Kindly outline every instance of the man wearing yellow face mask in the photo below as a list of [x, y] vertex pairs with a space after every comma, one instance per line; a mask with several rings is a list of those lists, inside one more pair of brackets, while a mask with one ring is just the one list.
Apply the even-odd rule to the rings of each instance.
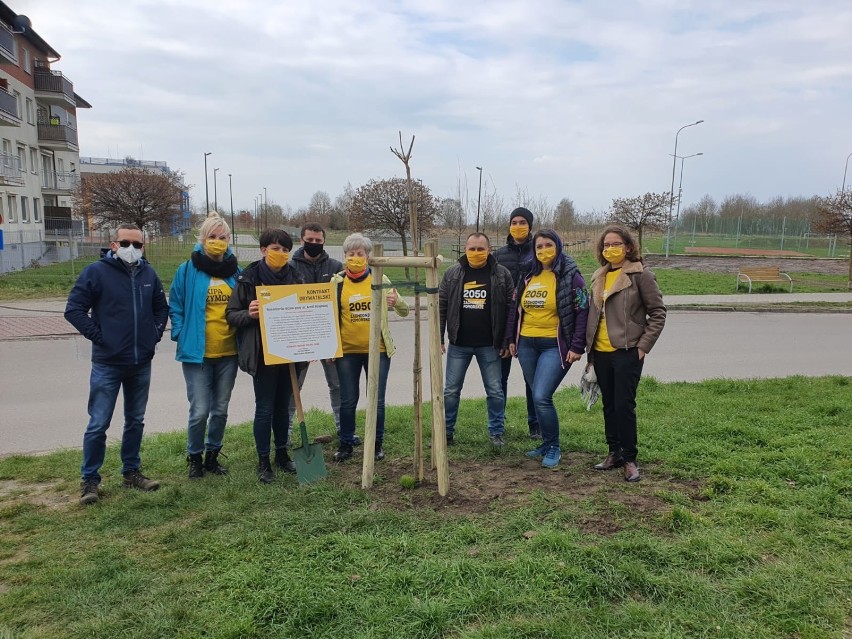
[[[288, 365], [268, 365], [264, 363], [259, 317], [259, 303], [256, 297], [256, 287], [263, 285], [267, 286], [301, 284], [303, 280], [295, 269], [289, 265], [290, 252], [293, 246], [292, 237], [283, 229], [267, 229], [260, 237], [261, 260], [252, 263], [237, 277], [237, 286], [228, 304], [226, 315], [228, 323], [237, 328], [239, 349], [238, 357], [239, 367], [252, 376], [255, 395], [255, 410], [253, 430], [258, 457], [257, 475], [261, 483], [270, 483], [275, 480], [270, 457], [270, 433], [273, 438], [276, 454], [276, 464], [288, 472], [295, 472], [295, 465], [290, 459], [287, 451], [288, 425], [288, 408], [292, 392]], [[297, 372], [303, 367], [297, 364]]]
[[190, 404], [187, 443], [189, 479], [202, 478], [205, 471], [219, 476], [228, 472], [218, 461], [227, 420], [228, 407], [237, 372], [237, 354], [236, 329], [226, 322], [226, 307], [236, 283], [238, 268], [236, 256], [229, 249], [230, 229], [226, 221], [212, 211], [200, 228], [198, 240], [190, 259], [179, 266], [172, 282], [169, 295], [169, 313], [171, 320], [171, 339], [177, 342], [176, 359], [181, 362]]
[[[532, 228], [534, 217], [531, 211], [523, 207], [518, 207], [511, 212], [509, 230], [505, 245], [497, 249], [494, 254], [497, 262], [509, 270], [516, 285], [526, 271], [530, 263], [532, 254]], [[527, 407], [527, 419], [530, 439], [541, 439], [541, 434], [535, 411], [531, 387], [525, 383], [525, 391]], [[502, 361], [501, 381], [503, 393], [507, 397], [508, 383], [513, 358], [506, 356]]]
[[[453, 445], [460, 396], [466, 373], [472, 359], [476, 358], [487, 395], [488, 433], [492, 446], [503, 447], [505, 401], [501, 385], [501, 352], [508, 306], [511, 298], [513, 283], [510, 271], [497, 263], [490, 251], [490, 241], [484, 233], [473, 233], [467, 238], [464, 255], [446, 271], [439, 288], [440, 330], [442, 350], [447, 353], [446, 373], [444, 394], [447, 444]], [[444, 346], [444, 330], [448, 333], [450, 344], [448, 350]]]

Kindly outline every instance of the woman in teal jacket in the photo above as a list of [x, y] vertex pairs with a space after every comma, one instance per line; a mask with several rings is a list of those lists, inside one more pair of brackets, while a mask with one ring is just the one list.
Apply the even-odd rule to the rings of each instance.
[[229, 248], [231, 234], [228, 223], [212, 211], [200, 228], [198, 241], [189, 259], [178, 267], [170, 289], [169, 300], [172, 340], [177, 342], [176, 359], [181, 362], [186, 383], [189, 408], [187, 447], [190, 478], [201, 478], [205, 470], [222, 476], [228, 472], [218, 461], [227, 420], [228, 407], [237, 372], [237, 352], [236, 329], [226, 323], [225, 312], [229, 298], [236, 284], [235, 276], [239, 270], [236, 257]]

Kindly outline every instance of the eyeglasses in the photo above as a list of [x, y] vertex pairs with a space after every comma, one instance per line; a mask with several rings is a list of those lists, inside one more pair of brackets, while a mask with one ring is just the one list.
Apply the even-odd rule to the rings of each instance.
[[624, 246], [624, 242], [616, 242], [614, 243], [605, 243], [603, 244], [603, 248], [618, 248]]
[[126, 248], [132, 245], [135, 249], [143, 249], [143, 244], [142, 242], [126, 240], [120, 240], [116, 242], [121, 246], [119, 247]]

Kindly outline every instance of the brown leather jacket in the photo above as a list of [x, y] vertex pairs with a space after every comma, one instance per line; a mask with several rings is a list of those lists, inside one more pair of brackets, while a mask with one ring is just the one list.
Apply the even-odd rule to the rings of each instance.
[[[622, 349], [637, 347], [646, 353], [650, 352], [662, 332], [665, 323], [666, 311], [661, 292], [652, 271], [643, 267], [642, 263], [625, 261], [606, 299], [606, 315], [607, 329], [610, 341], [615, 348]], [[606, 275], [611, 267], [607, 265], [597, 270], [592, 277], [591, 296], [587, 327], [587, 350], [591, 361], [595, 337], [598, 329], [603, 301]]]

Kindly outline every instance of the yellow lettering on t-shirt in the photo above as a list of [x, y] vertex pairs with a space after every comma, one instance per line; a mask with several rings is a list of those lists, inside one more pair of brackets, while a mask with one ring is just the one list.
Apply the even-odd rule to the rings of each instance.
[[225, 318], [225, 312], [232, 290], [224, 280], [216, 278], [211, 278], [207, 293], [205, 312], [205, 358], [215, 358], [235, 355], [237, 351], [236, 338], [236, 329], [228, 324]]
[[531, 278], [522, 295], [521, 305], [524, 312], [521, 329], [521, 336], [530, 337], [557, 337], [558, 327], [558, 318], [556, 302], [556, 281], [555, 274], [551, 271], [542, 271], [542, 273]]

